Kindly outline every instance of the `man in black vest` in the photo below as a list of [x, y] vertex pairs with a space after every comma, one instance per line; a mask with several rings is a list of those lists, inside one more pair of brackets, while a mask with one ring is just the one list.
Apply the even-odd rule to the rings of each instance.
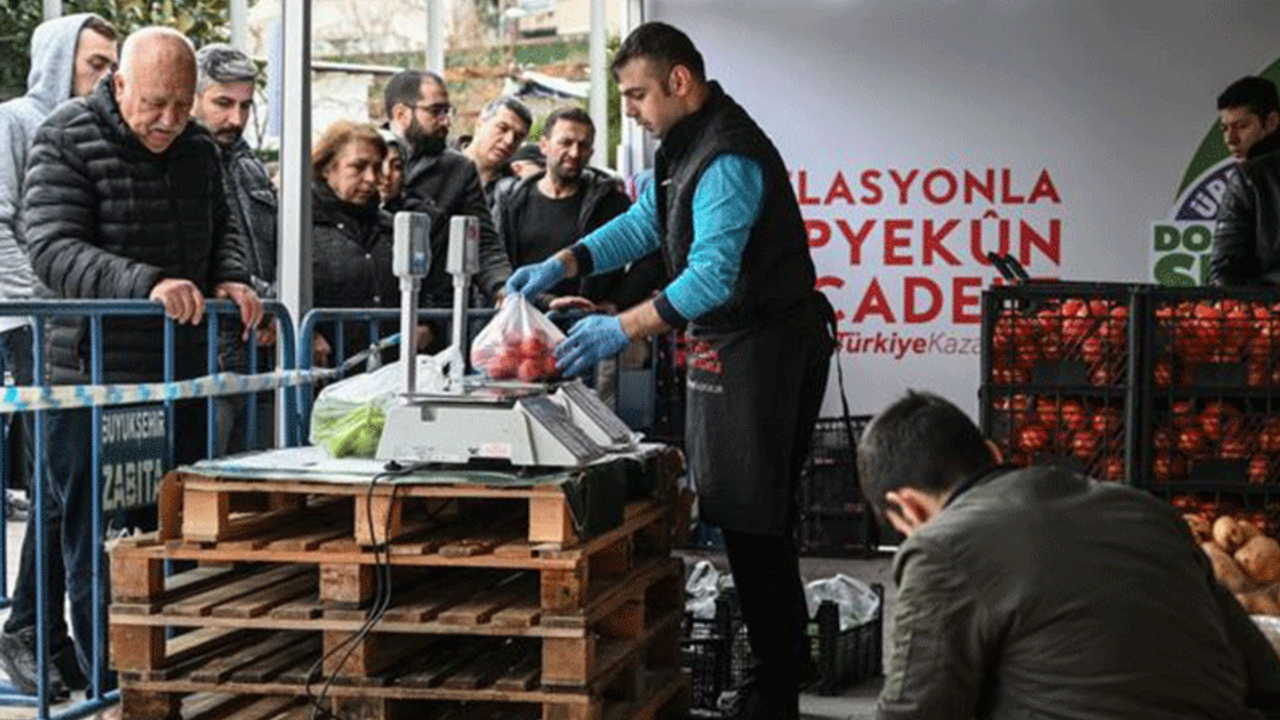
[[702, 519], [721, 527], [756, 661], [736, 717], [782, 720], [798, 718], [798, 686], [809, 661], [805, 603], [792, 531], [797, 512], [792, 499], [824, 392], [832, 350], [833, 312], [814, 288], [815, 274], [800, 213], [784, 164], [773, 144], [742, 108], [706, 77], [702, 57], [685, 33], [659, 22], [639, 26], [623, 43], [612, 64], [628, 115], [663, 141], [655, 162], [655, 180], [627, 213], [546, 261], [518, 269], [506, 290], [535, 296], [563, 279], [612, 270], [661, 246], [671, 281], [658, 295], [616, 316], [593, 315], [580, 320], [557, 350], [558, 368], [567, 375], [578, 374], [618, 352], [634, 338], [645, 338], [687, 325], [694, 346], [688, 360], [686, 449], [691, 477], [698, 490]]

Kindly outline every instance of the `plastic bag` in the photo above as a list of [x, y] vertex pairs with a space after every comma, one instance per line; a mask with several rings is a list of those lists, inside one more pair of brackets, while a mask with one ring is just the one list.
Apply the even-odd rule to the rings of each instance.
[[692, 614], [695, 618], [707, 620], [715, 619], [715, 605], [720, 593], [720, 573], [710, 561], [700, 560], [695, 565], [690, 573], [685, 585], [686, 599], [686, 611]]
[[[370, 372], [358, 374], [332, 384], [321, 390], [312, 407], [309, 439], [312, 444], [322, 446], [331, 457], [362, 457], [371, 458], [375, 455], [385, 422], [386, 410], [400, 402], [405, 383], [403, 367], [397, 362]], [[417, 356], [417, 389], [431, 388], [440, 384], [441, 373], [434, 358], [427, 356]]]
[[554, 350], [565, 338], [562, 332], [520, 294], [512, 294], [505, 297], [498, 312], [476, 337], [470, 355], [472, 366], [492, 379], [501, 380], [518, 379], [527, 383], [550, 379], [556, 375]]
[[833, 577], [809, 582], [805, 588], [806, 601], [810, 617], [816, 617], [818, 609], [822, 601], [829, 600], [837, 603], [839, 609], [840, 627], [842, 631], [848, 630], [874, 618], [879, 610], [880, 598], [869, 586], [858, 580], [843, 574], [838, 574]]

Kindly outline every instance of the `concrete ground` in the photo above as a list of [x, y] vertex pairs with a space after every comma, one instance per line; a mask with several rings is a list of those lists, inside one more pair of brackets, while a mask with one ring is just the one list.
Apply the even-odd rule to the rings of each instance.
[[[871, 720], [876, 699], [883, 678], [875, 678], [830, 697], [807, 694], [801, 697], [801, 708], [806, 720]], [[891, 573], [891, 557], [885, 556], [869, 559], [842, 559], [802, 558], [802, 573], [806, 581], [828, 577], [841, 573], [868, 583], [880, 583], [886, 588], [885, 639], [889, 636], [889, 613], [895, 594]], [[6, 596], [12, 588], [18, 571], [18, 556], [25, 524], [20, 522], [8, 522], [5, 530], [6, 582], [5, 586]], [[681, 553], [688, 564], [707, 558], [723, 570], [728, 566], [723, 555], [715, 552], [692, 551]], [[30, 707], [7, 707], [0, 704], [0, 720], [23, 720], [34, 717], [34, 709]], [[7, 618], [8, 609], [0, 610], [0, 622]], [[56, 706], [51, 714], [61, 712]], [[0, 673], [0, 684], [5, 681]]]

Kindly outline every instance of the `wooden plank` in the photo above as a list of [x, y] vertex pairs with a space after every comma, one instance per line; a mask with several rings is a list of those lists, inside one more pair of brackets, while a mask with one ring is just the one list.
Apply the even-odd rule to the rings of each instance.
[[236, 671], [262, 657], [268, 656], [286, 649], [305, 640], [309, 634], [301, 632], [280, 632], [267, 635], [259, 641], [230, 655], [213, 659], [203, 667], [191, 673], [190, 680], [198, 682], [220, 683], [225, 681]]
[[441, 613], [438, 618], [439, 622], [446, 624], [472, 626], [487, 623], [497, 612], [536, 595], [532, 577], [521, 574], [483, 592]]
[[583, 564], [571, 570], [546, 570], [541, 573], [541, 601], [543, 609], [548, 613], [565, 612], [579, 609], [585, 606], [588, 577], [587, 565]]
[[326, 632], [324, 636], [324, 674], [335, 678], [356, 679], [359, 684], [385, 684], [386, 678], [379, 677], [387, 668], [403, 664], [406, 659], [416, 657], [434, 640], [430, 637], [373, 633], [357, 639], [356, 633]]
[[445, 576], [411, 593], [402, 605], [390, 607], [384, 615], [384, 620], [391, 622], [428, 622], [436, 619], [443, 611], [460, 603], [492, 586], [494, 581], [490, 576], [454, 573]]
[[313, 572], [310, 567], [291, 565], [273, 568], [197, 594], [179, 602], [169, 605], [164, 609], [167, 614], [182, 616], [208, 616], [215, 606], [238, 599], [264, 588], [288, 581], [298, 576]]
[[181, 710], [180, 695], [170, 692], [159, 692], [133, 689], [125, 687], [120, 690], [122, 716], [130, 720], [181, 720]]
[[116, 552], [110, 554], [111, 595], [113, 602], [134, 603], [147, 603], [159, 600], [165, 589], [163, 561], [140, 555]]
[[350, 527], [340, 526], [324, 528], [298, 534], [291, 537], [274, 540], [267, 545], [268, 549], [275, 551], [311, 551], [315, 550], [328, 541], [352, 535], [353, 531]]
[[494, 681], [493, 686], [495, 690], [510, 692], [520, 692], [532, 690], [539, 685], [542, 661], [539, 653], [529, 653], [521, 658]]
[[260, 656], [231, 673], [229, 680], [238, 683], [264, 683], [290, 668], [296, 662], [304, 658], [317, 658], [321, 645], [320, 638], [313, 634], [300, 642], [268, 656]]
[[499, 677], [503, 676], [520, 658], [532, 654], [529, 648], [522, 644], [508, 642], [481, 654], [468, 664], [444, 680], [443, 687], [459, 689], [476, 689], [489, 686]]
[[165, 653], [167, 663], [172, 664], [199, 657], [245, 640], [253, 635], [252, 631], [247, 631], [235, 628], [202, 628], [175, 637], [166, 642]]
[[503, 544], [495, 548], [492, 554], [499, 557], [510, 558], [531, 558], [533, 555], [533, 545], [524, 538], [520, 538]]
[[576, 539], [576, 535], [569, 506], [562, 494], [557, 496], [530, 498], [530, 512], [528, 538], [531, 543], [554, 543], [561, 544], [568, 543]]
[[448, 653], [434, 653], [423, 657], [395, 680], [396, 685], [413, 688], [432, 688], [442, 685], [448, 677], [471, 663], [477, 656], [495, 646], [495, 642], [489, 640], [452, 644], [453, 651]]
[[271, 610], [269, 614], [270, 618], [282, 620], [308, 620], [321, 617], [324, 612], [324, 607], [319, 598], [317, 591], [285, 603]]
[[320, 566], [319, 598], [326, 607], [353, 608], [363, 607], [372, 600], [375, 590], [375, 568], [369, 565], [325, 563]]
[[401, 535], [403, 531], [403, 498], [386, 495], [376, 494], [371, 498], [367, 495], [357, 496], [355, 502], [354, 526], [356, 542], [364, 547], [384, 543]]
[[215, 541], [221, 539], [228, 529], [230, 506], [230, 496], [225, 492], [197, 490], [188, 486], [183, 493], [181, 522], [182, 527], [181, 537], [186, 540], [205, 541]]
[[596, 665], [596, 643], [594, 637], [568, 639], [556, 638], [544, 638], [542, 657], [542, 681], [544, 686], [549, 685], [572, 687], [585, 687], [591, 679]]
[[121, 671], [150, 670], [163, 666], [165, 659], [165, 633], [163, 627], [134, 626], [111, 624], [109, 628], [110, 641], [109, 646], [111, 667]]
[[316, 593], [317, 589], [316, 577], [309, 573], [278, 584], [272, 585], [233, 601], [214, 607], [212, 613], [213, 617], [244, 618], [259, 617], [276, 607], [294, 599]]
[[303, 699], [295, 697], [266, 697], [253, 701], [243, 708], [229, 715], [222, 716], [216, 720], [272, 720], [282, 713], [301, 704]]
[[171, 471], [165, 475], [161, 482], [157, 497], [158, 523], [157, 537], [159, 541], [164, 542], [180, 538], [182, 530], [183, 504], [185, 474]]
[[508, 628], [530, 628], [539, 624], [542, 616], [542, 609], [536, 600], [522, 600], [498, 612], [490, 619], [490, 623], [496, 626]]

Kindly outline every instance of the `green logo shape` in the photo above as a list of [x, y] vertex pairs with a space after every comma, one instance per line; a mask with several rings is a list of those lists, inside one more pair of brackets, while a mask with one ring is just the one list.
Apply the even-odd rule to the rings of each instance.
[[[1175, 198], [1181, 197], [1185, 190], [1207, 170], [1225, 159], [1229, 155], [1216, 120], [1197, 150], [1175, 194]], [[1274, 63], [1263, 71], [1259, 75], [1280, 84], [1280, 59], [1277, 59]]]

